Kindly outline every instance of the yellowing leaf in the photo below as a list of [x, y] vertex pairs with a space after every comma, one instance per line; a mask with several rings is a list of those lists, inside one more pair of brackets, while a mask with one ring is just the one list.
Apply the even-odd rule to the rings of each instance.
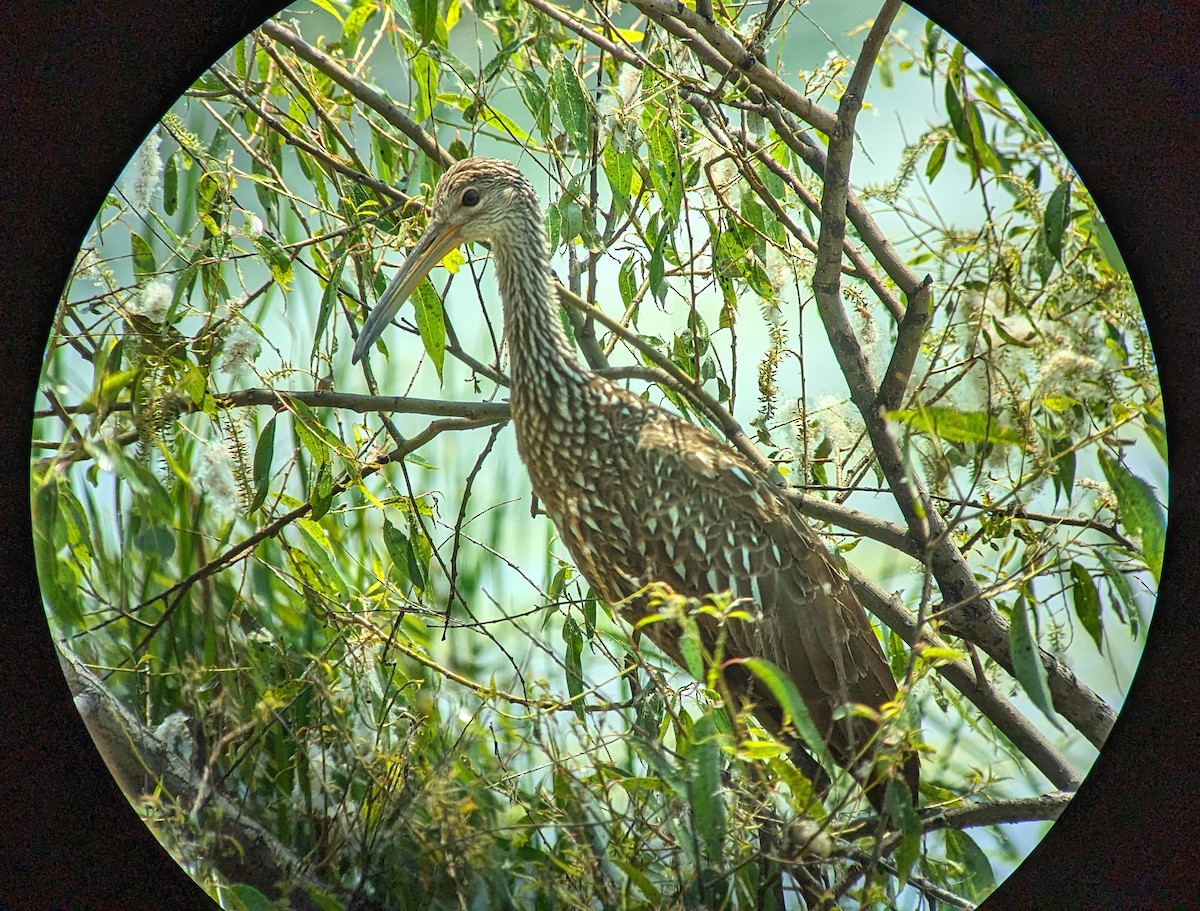
[[997, 419], [982, 412], [962, 412], [951, 408], [938, 407], [897, 410], [888, 413], [888, 417], [909, 425], [916, 430], [931, 434], [951, 443], [984, 443], [1023, 446], [1025, 441], [1017, 431], [1000, 425]]

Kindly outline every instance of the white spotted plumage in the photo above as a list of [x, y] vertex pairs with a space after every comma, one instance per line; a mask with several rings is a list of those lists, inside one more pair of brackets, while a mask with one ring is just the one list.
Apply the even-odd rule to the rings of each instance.
[[[647, 616], [641, 589], [651, 583], [666, 583], [683, 595], [698, 599], [726, 590], [753, 601], [751, 615], [761, 615], [759, 622], [731, 620], [724, 631], [726, 657], [764, 657], [788, 672], [836, 758], [848, 767], [874, 734], [874, 724], [859, 714], [834, 722], [834, 712], [847, 701], [864, 702], [876, 709], [895, 696], [896, 685], [866, 615], [818, 537], [785, 499], [740, 455], [703, 430], [588, 371], [576, 362], [558, 316], [540, 206], [532, 187], [512, 164], [492, 159], [466, 159], [449, 168], [434, 196], [429, 230], [491, 243], [504, 310], [513, 420], [520, 454], [529, 472], [532, 487], [585, 578], [601, 596], [635, 622]], [[725, 682], [754, 704], [756, 714], [770, 727], [781, 730], [781, 706], [738, 664], [729, 664]], [[642, 627], [662, 650], [682, 663], [677, 630], [664, 622]], [[711, 645], [717, 641], [717, 620], [710, 614], [697, 614], [697, 624]], [[917, 785], [915, 757], [904, 768], [911, 788]], [[881, 801], [882, 789], [868, 788], [873, 802]]]

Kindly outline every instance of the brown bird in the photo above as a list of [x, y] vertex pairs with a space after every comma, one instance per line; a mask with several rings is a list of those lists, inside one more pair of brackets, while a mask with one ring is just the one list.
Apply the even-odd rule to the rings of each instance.
[[[649, 614], [645, 589], [657, 583], [696, 600], [726, 592], [749, 603], [753, 621], [731, 620], [726, 624], [725, 658], [764, 658], [788, 674], [835, 759], [859, 779], [875, 807], [882, 809], [883, 790], [868, 756], [878, 725], [861, 714], [834, 719], [835, 710], [850, 702], [877, 709], [896, 697], [896, 683], [862, 606], [813, 529], [744, 457], [702, 429], [591, 372], [577, 362], [560, 323], [540, 205], [534, 189], [513, 164], [497, 159], [471, 158], [452, 164], [436, 187], [428, 227], [365, 322], [351, 357], [356, 363], [380, 335], [402, 303], [448, 252], [467, 241], [489, 242], [502, 299], [511, 378], [511, 411], [519, 450], [536, 493], [580, 571], [595, 591], [634, 625]], [[730, 691], [753, 702], [755, 714], [770, 730], [783, 734], [784, 710], [741, 664], [726, 665], [725, 678]], [[654, 622], [642, 627], [659, 648], [684, 667], [677, 623]], [[702, 613], [695, 616], [710, 652], [718, 639], [717, 619]], [[904, 777], [915, 799], [920, 769], [914, 754], [904, 763]]]

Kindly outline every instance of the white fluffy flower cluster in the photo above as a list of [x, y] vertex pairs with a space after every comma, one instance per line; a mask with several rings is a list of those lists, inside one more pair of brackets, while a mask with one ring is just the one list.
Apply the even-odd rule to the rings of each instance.
[[161, 322], [166, 318], [172, 302], [173, 294], [173, 288], [165, 282], [158, 280], [152, 280], [141, 287], [138, 294], [128, 302], [127, 308], [131, 314], [144, 317], [155, 322]]
[[227, 519], [234, 517], [239, 512], [240, 502], [237, 485], [233, 470], [233, 456], [225, 446], [217, 444], [206, 448], [194, 472], [193, 479], [197, 489], [206, 499], [213, 510], [219, 517]]
[[132, 209], [141, 212], [148, 211], [159, 186], [163, 164], [159, 151], [161, 136], [157, 126], [148, 136], [130, 163], [125, 173], [124, 185], [126, 197]]
[[228, 332], [225, 337], [219, 369], [233, 376], [237, 376], [247, 367], [252, 365], [262, 350], [261, 339], [252, 327], [243, 320], [239, 320]]

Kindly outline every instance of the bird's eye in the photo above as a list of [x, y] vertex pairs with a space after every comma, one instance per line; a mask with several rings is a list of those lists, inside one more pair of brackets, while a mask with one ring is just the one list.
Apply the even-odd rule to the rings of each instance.
[[466, 207], [474, 207], [480, 200], [480, 194], [475, 188], [469, 188], [462, 194], [462, 205]]

